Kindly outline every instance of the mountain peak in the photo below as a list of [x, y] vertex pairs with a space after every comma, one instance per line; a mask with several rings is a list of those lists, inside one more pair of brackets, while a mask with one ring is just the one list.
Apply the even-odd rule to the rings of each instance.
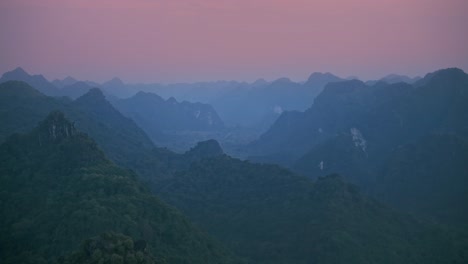
[[450, 81], [459, 80], [465, 78], [467, 78], [467, 74], [462, 70], [458, 68], [447, 68], [445, 69], [437, 70], [437, 71], [430, 73], [426, 74], [423, 78], [415, 83], [416, 86], [421, 86], [429, 83], [430, 82], [438, 82], [445, 83], [444, 87], [446, 85], [446, 81]]
[[318, 86], [322, 87], [326, 85], [327, 83], [332, 82], [338, 82], [344, 80], [328, 72], [327, 73], [315, 72], [311, 74], [305, 84], [307, 86]]
[[280, 78], [272, 82], [274, 83], [271, 84], [285, 84], [293, 82], [288, 78], [286, 77], [281, 77], [283, 78]]
[[30, 77], [30, 75], [23, 69], [24, 68], [18, 67], [13, 70], [8, 72], [6, 72], [3, 74], [3, 78], [8, 79], [14, 80], [17, 79], [17, 80], [21, 80], [25, 77]]
[[217, 140], [212, 139], [204, 141], [198, 142], [196, 146], [192, 148], [184, 154], [186, 155], [198, 158], [203, 158], [219, 156], [224, 154], [224, 153]]
[[22, 67], [18, 67], [16, 68], [12, 71], [11, 72], [19, 74], [24, 74], [29, 75]]
[[139, 102], [145, 102], [158, 103], [162, 103], [166, 101], [163, 98], [156, 94], [151, 92], [138, 91], [135, 95], [131, 97], [132, 99], [139, 100]]
[[102, 91], [98, 88], [91, 88], [87, 93], [82, 96], [83, 97], [93, 98], [100, 99], [105, 99], [105, 97]]
[[77, 132], [73, 124], [65, 118], [64, 114], [60, 111], [52, 111], [39, 125], [38, 129], [40, 136], [40, 140], [42, 144], [45, 140], [51, 142], [59, 142], [64, 139], [71, 137], [77, 133]]
[[442, 69], [429, 74], [425, 76], [428, 77], [440, 77], [444, 76], [444, 77], [463, 76], [467, 74], [461, 69], [457, 68], [445, 68], [447, 69]]
[[257, 79], [254, 83], [253, 81], [252, 85], [257, 86], [265, 85], [269, 83], [265, 80], [266, 79], [261, 78], [259, 79]]
[[72, 85], [78, 82], [77, 80], [70, 76], [68, 76], [61, 81], [62, 82], [64, 86], [71, 85]]
[[171, 97], [167, 99], [167, 102], [173, 104], [177, 104], [178, 103], [176, 99], [173, 97]]
[[315, 72], [311, 74], [308, 79], [309, 80], [316, 78], [332, 77], [336, 77], [336, 76], [328, 72], [324, 73], [320, 72]]
[[113, 78], [105, 83], [104, 84], [104, 85], [109, 86], [123, 86], [124, 84], [124, 83], [120, 78], [116, 77]]

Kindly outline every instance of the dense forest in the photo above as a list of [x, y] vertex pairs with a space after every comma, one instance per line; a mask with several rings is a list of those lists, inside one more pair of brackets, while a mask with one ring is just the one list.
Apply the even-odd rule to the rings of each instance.
[[[396, 76], [389, 79], [369, 82], [341, 79], [330, 74], [313, 74], [303, 85], [284, 79], [275, 82], [250, 84], [244, 96], [264, 96], [270, 90], [274, 96], [264, 99], [257, 110], [262, 114], [282, 98], [283, 105], [300, 105], [303, 112], [278, 110], [270, 128], [246, 145], [244, 133], [259, 134], [223, 121], [215, 106], [159, 97], [155, 92], [170, 93], [164, 86], [131, 95], [139, 87], [126, 85], [116, 80], [101, 85], [70, 79], [52, 81], [18, 70], [3, 75], [0, 85], [0, 258], [6, 263], [254, 263], [466, 263], [468, 259], [468, 142], [468, 75], [458, 68], [435, 71], [416, 81]], [[240, 93], [232, 84], [219, 83], [224, 95]], [[187, 95], [190, 89], [182, 85], [172, 92]], [[282, 96], [293, 85], [299, 93], [288, 97]], [[131, 97], [118, 99], [119, 91], [124, 91]], [[119, 87], [113, 95], [112, 86]], [[194, 143], [185, 150], [188, 141]], [[168, 143], [165, 148], [158, 141]]]

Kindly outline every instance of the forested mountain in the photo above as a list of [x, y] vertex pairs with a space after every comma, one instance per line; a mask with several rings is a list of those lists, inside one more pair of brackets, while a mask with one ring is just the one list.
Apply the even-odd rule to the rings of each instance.
[[1, 122], [0, 131], [0, 142], [4, 142], [5, 138], [15, 132], [20, 132], [24, 133], [32, 129], [40, 120], [44, 119], [49, 112], [53, 110], [59, 109], [63, 106], [62, 102], [50, 97], [48, 97], [33, 88], [25, 82], [15, 81], [7, 81], [9, 82], [0, 83], [0, 118]]
[[[155, 145], [147, 134], [149, 124], [175, 126], [168, 116], [190, 116], [178, 125], [193, 129], [193, 110], [212, 111], [203, 105], [178, 103], [175, 99], [166, 100], [154, 94], [140, 93], [129, 99], [111, 98], [115, 108], [99, 89], [91, 89], [74, 101], [64, 97], [50, 98], [23, 82], [11, 81], [0, 83], [0, 149], [0, 188], [2, 215], [2, 245], [11, 240], [15, 242], [0, 252], [10, 262], [24, 262], [28, 259], [47, 261], [62, 255], [61, 263], [95, 263], [95, 258], [105, 261], [138, 260], [160, 263], [227, 263], [238, 260], [197, 230], [179, 213], [150, 195], [148, 189], [160, 196], [167, 203], [178, 208], [202, 230], [207, 232], [250, 263], [466, 263], [468, 254], [467, 221], [468, 129], [468, 77], [462, 70], [448, 69], [435, 72], [412, 84], [379, 82], [371, 86], [357, 80], [334, 82], [335, 77], [327, 74], [313, 74], [307, 83], [299, 84], [284, 78], [272, 83], [258, 82], [257, 90], [268, 89], [279, 98], [289, 84], [301, 91], [307, 86], [328, 84], [305, 112], [283, 112], [273, 127], [248, 149], [252, 154], [261, 155], [257, 160], [287, 164], [294, 172], [272, 165], [251, 163], [226, 156], [217, 140], [205, 140], [181, 155]], [[61, 110], [71, 122], [56, 112], [35, 128], [53, 110]], [[148, 251], [141, 250], [141, 238], [148, 243]], [[9, 136], [14, 133], [25, 133], [32, 130], [30, 134]], [[124, 111], [117, 104], [126, 103]], [[76, 130], [86, 132], [92, 139]]]
[[4, 263], [52, 263], [60, 256], [78, 247], [80, 241], [104, 232], [119, 232], [137, 239], [143, 239], [147, 242], [149, 251], [163, 263], [232, 263], [236, 260], [212, 240], [192, 226], [179, 212], [158, 200], [136, 180], [136, 175], [129, 171], [118, 167], [106, 158], [95, 142], [86, 135], [76, 130], [73, 124], [66, 120], [61, 112], [52, 112], [37, 128], [25, 135], [15, 134], [0, 146], [0, 190], [1, 198], [0, 209], [2, 217], [0, 221], [1, 241], [0, 255]]
[[466, 236], [459, 234], [455, 236], [446, 230], [435, 226], [429, 226], [398, 213], [376, 201], [361, 194], [356, 187], [345, 183], [339, 176], [335, 175], [320, 178], [315, 182], [273, 165], [260, 165], [234, 159], [227, 156], [220, 156], [210, 159], [204, 159], [192, 165], [189, 170], [182, 172], [158, 184], [157, 192], [163, 199], [179, 208], [191, 219], [240, 255], [247, 258], [253, 263], [462, 263], [466, 260]]
[[[462, 164], [468, 157], [459, 150], [456, 144], [450, 144], [452, 135], [459, 137], [460, 145], [468, 136], [468, 76], [460, 69], [447, 69], [432, 73], [412, 85], [401, 83], [394, 84], [378, 83], [373, 86], [368, 86], [361, 82], [354, 81], [331, 84], [318, 96], [311, 108], [304, 112], [285, 113], [271, 129], [251, 146], [258, 151], [266, 153], [281, 153], [273, 158], [281, 160], [281, 154], [296, 157], [289, 164], [295, 170], [303, 174], [314, 178], [336, 172], [341, 174], [367, 191], [377, 196], [382, 196], [396, 200], [399, 192], [405, 192], [402, 188], [409, 188], [407, 198], [419, 196], [418, 200], [422, 202], [427, 192], [422, 186], [429, 184], [424, 173], [411, 172], [388, 176], [388, 163], [397, 156], [405, 153], [397, 150], [408, 148], [413, 144], [420, 146], [417, 156], [409, 159], [416, 159], [413, 165], [432, 167], [432, 187], [436, 187], [435, 182], [443, 181], [447, 189], [458, 187], [461, 175], [465, 175]], [[462, 160], [448, 171], [446, 164], [436, 162], [430, 147], [419, 145], [432, 142], [423, 139], [427, 137], [440, 140], [445, 137], [434, 137], [433, 135], [446, 135], [448, 145], [441, 149], [448, 153], [459, 153], [458, 158]], [[410, 173], [413, 180], [412, 185], [392, 186], [397, 182], [387, 182], [385, 190], [377, 187], [384, 177], [402, 178]], [[466, 200], [467, 191], [459, 191], [450, 198], [438, 199], [440, 203], [450, 208], [454, 200]], [[436, 203], [426, 203], [433, 206], [422, 210], [427, 213], [432, 212], [431, 216], [440, 220], [444, 218], [438, 216]], [[407, 199], [402, 198], [400, 205], [411, 211], [420, 211], [419, 205], [407, 203]], [[450, 221], [463, 222], [464, 212], [459, 213], [456, 220], [456, 214], [448, 213], [453, 216]], [[432, 195], [445, 197], [448, 191], [435, 188]], [[398, 171], [403, 164], [393, 164]], [[266, 157], [266, 161], [274, 159]]]
[[77, 128], [87, 133], [97, 141], [99, 145], [111, 159], [121, 165], [126, 165], [140, 158], [138, 153], [150, 152], [154, 148], [153, 144], [146, 134], [130, 119], [125, 117], [110, 104], [99, 89], [93, 89], [83, 96], [74, 101], [53, 99], [42, 94], [23, 82], [12, 81], [0, 84], [0, 115], [2, 124], [0, 139], [4, 139], [7, 136], [15, 132], [25, 132], [31, 129], [52, 110], [60, 110], [64, 112], [74, 121]]
[[76, 127], [91, 136], [110, 159], [120, 165], [134, 170], [144, 179], [150, 180], [153, 176], [166, 173], [167, 163], [159, 160], [169, 159], [174, 154], [166, 149], [156, 148], [145, 132], [141, 129], [130, 119], [123, 116], [107, 101], [101, 91], [97, 89], [93, 89], [75, 101], [63, 100], [47, 97], [23, 82], [12, 81], [0, 84], [0, 121], [2, 125], [0, 129], [0, 141], [9, 135], [16, 132], [24, 133], [30, 130], [52, 110], [62, 110], [74, 122]]
[[134, 241], [132, 238], [119, 233], [107, 232], [83, 241], [78, 250], [76, 250], [66, 256], [59, 259], [58, 263], [69, 264], [83, 264], [106, 263], [129, 263], [150, 264], [167, 263], [165, 260], [157, 259], [147, 249], [147, 242], [143, 240]]

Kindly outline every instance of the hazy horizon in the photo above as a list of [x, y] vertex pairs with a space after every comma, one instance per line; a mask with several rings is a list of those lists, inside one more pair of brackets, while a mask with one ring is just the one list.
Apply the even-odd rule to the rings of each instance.
[[364, 80], [377, 79], [389, 74], [401, 74], [411, 76], [420, 76], [440, 68], [457, 67], [466, 71], [468, 67], [468, 36], [464, 27], [468, 22], [468, 17], [463, 12], [468, 9], [468, 2], [460, 0], [438, 1], [415, 0], [407, 1], [372, 1], [368, 0], [336, 1], [315, 1], [295, 0], [286, 2], [258, 0], [220, 1], [206, 0], [194, 2], [180, 0], [167, 2], [146, 0], [128, 1], [121, 0], [75, 1], [45, 0], [32, 2], [23, 0], [6, 0], [0, 3], [0, 32], [2, 40], [0, 73], [21, 67], [31, 74], [42, 74], [50, 80], [71, 76], [78, 79], [102, 82], [118, 77], [127, 83], [173, 83], [226, 80], [246, 81], [251, 82], [261, 78], [271, 81], [285, 76], [295, 81], [304, 81], [312, 72], [329, 72], [344, 78], [356, 76]]

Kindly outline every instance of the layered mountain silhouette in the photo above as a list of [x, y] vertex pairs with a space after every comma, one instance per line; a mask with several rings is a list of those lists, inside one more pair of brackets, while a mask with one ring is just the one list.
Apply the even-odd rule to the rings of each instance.
[[[89, 84], [62, 80], [61, 91], [80, 91], [74, 101], [65, 97], [49, 97], [24, 82], [8, 81], [0, 84], [0, 147], [1, 243], [0, 254], [6, 263], [94, 263], [98, 261], [164, 263], [237, 263], [238, 259], [202, 232], [208, 233], [248, 263], [466, 263], [468, 245], [466, 219], [468, 146], [467, 75], [459, 69], [446, 69], [429, 74], [414, 83], [382, 81], [369, 85], [358, 80], [342, 81], [329, 74], [312, 74], [308, 81], [302, 84], [283, 78], [271, 83], [260, 81], [255, 84], [225, 82], [190, 85], [159, 86], [165, 99], [149, 92], [140, 93], [126, 99], [112, 98], [110, 84], [105, 93]], [[195, 129], [194, 116], [203, 104], [184, 104], [169, 96], [168, 87], [179, 87], [173, 92], [185, 97], [201, 90], [200, 98], [226, 98], [234, 94], [231, 104], [248, 94], [260, 96], [270, 92], [272, 97], [259, 99], [258, 106], [279, 117], [271, 129], [249, 147], [248, 151], [263, 163], [274, 162], [288, 166], [291, 170], [274, 165], [252, 163], [229, 157], [216, 140], [204, 140], [181, 154], [156, 146], [147, 126], [154, 122], [154, 131], [161, 131], [161, 138], [169, 140], [163, 133], [180, 124], [167, 117], [187, 118], [178, 129]], [[124, 90], [138, 88], [115, 79], [112, 85], [122, 85]], [[287, 101], [293, 107], [311, 107], [304, 111], [288, 111]], [[219, 137], [232, 137], [232, 130], [224, 128], [227, 132]], [[122, 102], [129, 102], [125, 111], [117, 105]], [[247, 104], [235, 108], [249, 113]], [[302, 95], [301, 102], [295, 99], [292, 91]], [[206, 135], [217, 134], [202, 126]], [[151, 192], [160, 196], [164, 203], [152, 196]]]
[[61, 96], [65, 96], [70, 98], [74, 100], [81, 96], [85, 94], [91, 89], [94, 88], [85, 82], [81, 81], [76, 81], [76, 82], [64, 86], [60, 89], [59, 94]]
[[41, 92], [47, 95], [52, 96], [56, 96], [58, 93], [58, 89], [48, 81], [41, 75], [29, 75], [25, 70], [19, 67], [11, 71], [4, 73], [0, 79], [0, 83], [8, 81], [22, 81], [27, 83]]
[[402, 140], [409, 140], [434, 131], [466, 134], [468, 130], [465, 117], [467, 112], [464, 107], [468, 78], [464, 72], [458, 69], [447, 69], [429, 75], [412, 85], [402, 83], [392, 84], [379, 83], [373, 86], [368, 86], [361, 82], [356, 80], [329, 84], [317, 98], [312, 106], [304, 112], [285, 112], [270, 129], [256, 142], [252, 143], [252, 148], [259, 153], [273, 154], [279, 152], [289, 152], [301, 156], [315, 145], [328, 139], [341, 132], [348, 132], [353, 127], [360, 131], [364, 137], [378, 137], [369, 139], [369, 145], [376, 139], [382, 144], [390, 145], [401, 144]]
[[160, 137], [164, 132], [171, 133], [178, 131], [213, 131], [220, 130], [224, 128], [223, 122], [211, 106], [206, 104], [196, 103], [191, 103], [186, 101], [179, 103], [172, 97], [166, 100], [157, 95], [152, 93], [138, 92], [137, 94], [127, 99], [114, 100], [113, 103], [116, 108], [124, 114], [134, 120], [157, 143], [165, 139]]
[[372, 80], [366, 81], [366, 84], [369, 85], [373, 85], [379, 82], [384, 82], [389, 84], [393, 84], [402, 82], [405, 83], [412, 84], [420, 80], [422, 78], [420, 77], [409, 77], [405, 75], [394, 74], [390, 74], [378, 80]]
[[75, 101], [61, 100], [45, 96], [24, 82], [11, 81], [0, 84], [0, 117], [3, 125], [0, 130], [0, 140], [4, 140], [6, 136], [16, 132], [25, 133], [31, 129], [51, 111], [60, 110], [67, 114], [73, 121], [78, 129], [87, 133], [96, 140], [100, 148], [102, 148], [108, 157], [119, 165], [135, 169], [131, 164], [144, 163], [148, 156], [152, 156], [154, 145], [145, 132], [136, 125], [134, 121], [124, 116], [111, 105], [99, 89], [93, 89]]
[[78, 82], [80, 82], [74, 78], [70, 76], [67, 77], [61, 80], [60, 79], [56, 79], [51, 82], [53, 85], [60, 89], [64, 88], [63, 87], [72, 85]]
[[343, 81], [344, 80], [329, 73], [313, 73], [304, 84], [294, 82], [287, 78], [281, 78], [269, 83], [255, 83], [250, 87], [240, 86], [219, 97], [214, 100], [209, 102], [217, 111], [223, 120], [228, 124], [237, 124], [247, 126], [256, 126], [263, 131], [269, 128], [269, 127], [283, 111], [290, 110], [297, 110], [302, 111], [306, 109], [313, 103], [314, 99], [322, 90], [327, 83]]
[[[459, 137], [461, 143], [468, 138], [468, 76], [460, 69], [446, 69], [429, 74], [424, 78], [411, 85], [403, 83], [387, 84], [382, 82], [370, 87], [359, 81], [353, 81], [331, 84], [317, 97], [311, 108], [304, 112], [291, 112], [283, 114], [271, 129], [252, 145], [253, 149], [267, 154], [261, 160], [270, 162], [289, 161], [288, 165], [298, 172], [314, 178], [336, 172], [344, 175], [349, 180], [357, 184], [367, 191], [376, 195], [398, 200], [398, 192], [406, 192], [398, 187], [389, 187], [389, 182], [385, 190], [377, 188], [379, 181], [388, 173], [384, 168], [393, 155], [399, 155], [396, 149], [414, 144], [429, 144], [429, 141], [420, 141], [424, 138], [433, 135], [447, 135], [448, 143], [451, 136]], [[459, 174], [463, 174], [464, 169], [460, 162], [450, 170], [445, 171], [444, 164], [434, 163], [433, 153], [419, 152], [417, 158], [422, 166], [437, 166], [438, 175], [433, 177], [444, 181], [447, 187], [456, 189], [459, 184]], [[435, 211], [442, 206], [431, 203], [434, 207], [425, 209], [426, 213], [432, 212], [431, 216], [441, 221], [446, 221]], [[422, 201], [426, 191], [414, 186], [410, 193]], [[452, 213], [450, 222], [463, 222], [465, 212], [458, 215]], [[415, 205], [410, 209], [411, 203], [399, 202], [408, 211], [418, 211], [419, 205]], [[446, 153], [461, 153], [454, 144], [449, 145], [451, 150], [445, 149]], [[423, 173], [415, 173], [417, 181], [427, 181]], [[441, 189], [435, 189], [433, 195], [445, 196], [446, 191]], [[448, 207], [452, 207], [452, 199], [438, 201]], [[465, 200], [466, 194], [459, 192], [455, 199]], [[461, 155], [459, 159], [466, 160], [468, 157]], [[280, 155], [288, 155], [285, 159]], [[421, 146], [421, 149], [430, 150]]]

